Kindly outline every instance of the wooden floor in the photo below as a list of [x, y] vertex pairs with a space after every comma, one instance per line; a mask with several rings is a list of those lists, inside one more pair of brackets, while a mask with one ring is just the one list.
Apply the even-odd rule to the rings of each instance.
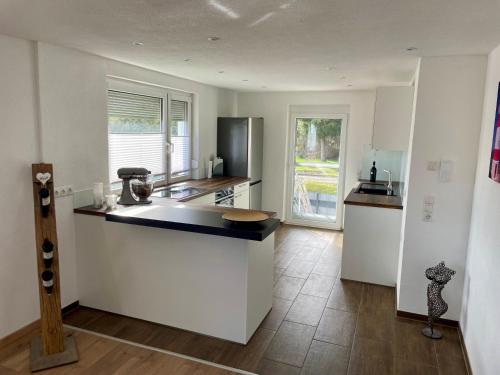
[[282, 226], [276, 236], [274, 301], [272, 310], [247, 346], [233, 343], [147, 322], [81, 307], [64, 317], [65, 323], [90, 330], [264, 375], [297, 374], [354, 374], [457, 375], [466, 374], [465, 364], [456, 329], [443, 327], [445, 338], [436, 342], [421, 336], [422, 323], [395, 317], [394, 289], [355, 282], [340, 281], [339, 276], [342, 241], [342, 233]]
[[[63, 375], [68, 374], [97, 375], [120, 374], [127, 375], [164, 374], [187, 375], [195, 374], [200, 375], [204, 374], [215, 375], [229, 375], [237, 373], [175, 356], [131, 345], [114, 340], [83, 332], [71, 332], [76, 340], [80, 359], [77, 363], [37, 372], [41, 375]], [[31, 338], [38, 334], [38, 330], [33, 330], [7, 348], [0, 349], [0, 375], [7, 375], [30, 374], [29, 365], [29, 345]]]

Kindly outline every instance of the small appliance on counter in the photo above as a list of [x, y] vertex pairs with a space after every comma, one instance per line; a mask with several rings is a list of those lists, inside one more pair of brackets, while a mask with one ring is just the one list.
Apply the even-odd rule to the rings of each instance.
[[214, 177], [220, 177], [224, 175], [223, 164], [223, 159], [216, 157], [213, 162], [213, 166], [212, 175]]
[[119, 178], [122, 179], [122, 193], [118, 202], [121, 205], [127, 205], [148, 204], [152, 201], [148, 199], [153, 191], [153, 182], [148, 180], [148, 176], [152, 172], [144, 168], [120, 168], [117, 172]]

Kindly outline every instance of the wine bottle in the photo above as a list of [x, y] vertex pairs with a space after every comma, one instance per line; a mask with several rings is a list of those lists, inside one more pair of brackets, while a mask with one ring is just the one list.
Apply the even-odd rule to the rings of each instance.
[[373, 160], [373, 165], [370, 170], [370, 182], [376, 182], [377, 170], [376, 165], [375, 167], [376, 162], [374, 161]]

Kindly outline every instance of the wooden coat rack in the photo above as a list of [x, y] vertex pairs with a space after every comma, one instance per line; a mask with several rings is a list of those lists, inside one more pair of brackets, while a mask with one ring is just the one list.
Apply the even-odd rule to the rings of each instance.
[[32, 174], [34, 209], [36, 241], [37, 266], [39, 286], [41, 325], [41, 336], [34, 338], [31, 344], [30, 363], [33, 372], [78, 361], [78, 354], [73, 336], [64, 332], [61, 309], [59, 266], [53, 179], [53, 169], [52, 164], [32, 164]]

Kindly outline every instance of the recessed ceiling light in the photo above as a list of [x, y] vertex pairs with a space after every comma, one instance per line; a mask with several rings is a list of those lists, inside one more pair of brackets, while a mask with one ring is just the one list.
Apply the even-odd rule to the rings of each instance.
[[248, 79], [244, 79], [241, 81], [246, 82], [248, 81]]
[[409, 52], [418, 50], [418, 48], [416, 47], [410, 47], [406, 48], [407, 49], [405, 50]]
[[266, 86], [261, 86], [262, 89], [266, 89], [268, 87]]
[[351, 84], [346, 85], [349, 87], [350, 87], [354, 86]]
[[216, 41], [220, 40], [220, 37], [215, 36], [212, 36], [208, 37], [208, 40], [211, 41]]
[[328, 72], [329, 71], [333, 71], [331, 70], [337, 69], [333, 66], [331, 66], [327, 67]]
[[187, 58], [182, 61], [188, 62], [192, 60], [191, 58]]
[[219, 72], [218, 70], [218, 73], [223, 74], [224, 72], [224, 70], [220, 70]]
[[132, 43], [136, 46], [143, 46], [144, 44], [144, 43], [139, 41], [135, 41]]

